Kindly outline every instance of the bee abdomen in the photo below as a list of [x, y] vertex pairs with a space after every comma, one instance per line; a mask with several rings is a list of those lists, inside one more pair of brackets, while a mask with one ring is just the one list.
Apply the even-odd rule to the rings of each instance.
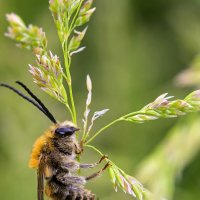
[[90, 191], [84, 188], [83, 185], [69, 184], [63, 184], [59, 181], [54, 178], [53, 178], [47, 182], [45, 190], [46, 195], [52, 199], [53, 200], [94, 200], [96, 199], [94, 194]]
[[80, 190], [77, 194], [77, 192], [73, 190], [69, 190], [62, 188], [64, 189], [59, 188], [56, 193], [54, 193], [48, 197], [52, 198], [52, 200], [96, 200], [95, 194], [92, 193], [88, 190], [82, 190], [82, 191]]
[[69, 194], [67, 196], [65, 200], [94, 200], [96, 199], [94, 194], [90, 191], [83, 188], [79, 189], [81, 188], [74, 188], [71, 190], [69, 190]]

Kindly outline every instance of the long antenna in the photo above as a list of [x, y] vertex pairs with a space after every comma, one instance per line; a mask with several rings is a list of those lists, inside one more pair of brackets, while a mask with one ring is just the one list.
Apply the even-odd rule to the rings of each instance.
[[28, 89], [26, 85], [25, 85], [21, 82], [20, 81], [16, 81], [17, 85], [18, 84], [25, 89], [26, 92], [34, 99], [35, 99], [35, 100], [43, 109], [51, 120], [52, 121], [55, 123], [56, 123], [56, 121], [52, 114], [50, 112], [47, 108], [42, 102], [39, 98], [38, 100], [38, 97], [35, 96], [30, 90], [31, 89]]
[[[51, 113], [51, 116], [49, 116], [49, 113], [51, 112], [47, 113], [46, 112], [40, 104], [35, 102], [35, 101], [25, 95], [13, 87], [7, 84], [3, 83], [1, 83], [0, 86], [6, 87], [7, 88], [13, 91], [20, 96], [26, 100], [31, 103], [46, 115], [53, 123], [57, 123], [55, 119]], [[36, 97], [35, 94], [34, 96]], [[38, 97], [37, 99], [39, 100]]]

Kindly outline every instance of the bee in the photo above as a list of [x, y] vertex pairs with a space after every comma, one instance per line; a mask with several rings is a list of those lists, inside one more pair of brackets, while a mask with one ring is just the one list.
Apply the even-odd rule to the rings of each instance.
[[[46, 196], [54, 200], [95, 200], [96, 196], [91, 191], [86, 189], [84, 186], [86, 182], [98, 176], [104, 172], [109, 165], [108, 163], [100, 170], [93, 174], [89, 176], [81, 176], [77, 175], [77, 171], [83, 168], [92, 168], [96, 166], [102, 162], [107, 156], [102, 156], [99, 161], [93, 164], [82, 164], [76, 161], [77, 156], [82, 153], [83, 149], [77, 140], [75, 133], [80, 130], [75, 124], [69, 121], [60, 122], [56, 121], [54, 117], [42, 102], [21, 82], [17, 81], [16, 83], [22, 87], [32, 98], [28, 97], [13, 87], [7, 84], [2, 83], [0, 85], [9, 89], [13, 91], [20, 96], [26, 100], [31, 103], [47, 116], [48, 118], [53, 124], [43, 135], [38, 138], [33, 146], [31, 156], [29, 162], [29, 167], [37, 170], [37, 194], [38, 200], [44, 200], [44, 191]], [[46, 183], [44, 187], [44, 182]]]

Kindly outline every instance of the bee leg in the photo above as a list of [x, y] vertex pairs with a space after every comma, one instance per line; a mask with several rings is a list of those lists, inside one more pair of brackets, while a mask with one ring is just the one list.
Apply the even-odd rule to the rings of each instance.
[[95, 173], [91, 175], [86, 177], [85, 180], [87, 181], [92, 179], [102, 174], [110, 165], [109, 161], [102, 169]]
[[64, 176], [61, 174], [62, 175], [57, 175], [56, 178], [58, 181], [65, 185], [70, 185], [68, 184], [74, 185], [72, 184], [84, 185], [85, 183], [86, 182], [84, 177], [78, 176], [67, 176], [69, 175]]
[[93, 168], [99, 164], [105, 159], [108, 158], [106, 155], [103, 155], [98, 162], [97, 162], [93, 164], [80, 164], [79, 167], [82, 168]]
[[100, 164], [103, 160], [108, 158], [108, 156], [107, 155], [103, 155], [97, 163]]

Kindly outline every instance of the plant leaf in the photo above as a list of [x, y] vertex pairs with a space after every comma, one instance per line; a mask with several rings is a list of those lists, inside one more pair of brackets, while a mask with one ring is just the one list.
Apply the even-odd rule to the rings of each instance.
[[124, 171], [119, 168], [111, 161], [108, 161], [112, 164], [111, 165], [109, 169], [109, 173], [111, 180], [111, 181], [113, 184], [114, 189], [117, 193], [118, 188], [122, 189], [124, 192], [138, 199], [139, 200], [143, 200], [144, 194], [146, 190], [139, 181], [137, 181], [134, 177], [127, 175]]
[[82, 15], [77, 18], [76, 22], [76, 26], [81, 26], [87, 23], [87, 21], [88, 23], [92, 15], [96, 9], [97, 8], [93, 8], [89, 10]]
[[181, 100], [180, 99], [171, 101], [169, 100], [173, 97], [171, 96], [167, 97], [167, 93], [161, 95], [157, 98], [151, 103], [147, 105], [140, 110], [139, 111], [128, 114], [120, 118], [120, 120], [130, 121], [131, 122], [138, 123], [142, 123], [146, 121], [159, 119], [160, 118], [171, 118], [180, 116], [192, 112], [200, 111], [200, 90], [197, 90], [188, 95], [185, 99]]
[[92, 119], [93, 122], [100, 117], [102, 117], [105, 113], [109, 111], [109, 109], [104, 109], [100, 111], [96, 111], [93, 116]]
[[70, 57], [71, 56], [78, 53], [82, 52], [86, 47], [82, 47], [78, 49], [77, 50], [70, 53]]
[[92, 7], [93, 1], [94, 0], [89, 0], [85, 1], [85, 2], [82, 7], [79, 13], [79, 16], [83, 15]]
[[77, 50], [79, 47], [81, 43], [81, 42], [83, 39], [87, 30], [87, 26], [82, 32], [75, 31], [76, 36], [73, 36], [69, 43], [69, 47], [68, 47], [70, 52], [73, 51]]
[[7, 20], [9, 23], [9, 25], [7, 33], [5, 33], [6, 36], [18, 42], [18, 46], [24, 48], [32, 50], [33, 52], [37, 52], [37, 54], [42, 54], [44, 53], [47, 46], [47, 40], [45, 34], [45, 32], [43, 32], [42, 28], [37, 27], [32, 25], [26, 26], [22, 19], [17, 15], [15, 13], [11, 13], [6, 15]]

